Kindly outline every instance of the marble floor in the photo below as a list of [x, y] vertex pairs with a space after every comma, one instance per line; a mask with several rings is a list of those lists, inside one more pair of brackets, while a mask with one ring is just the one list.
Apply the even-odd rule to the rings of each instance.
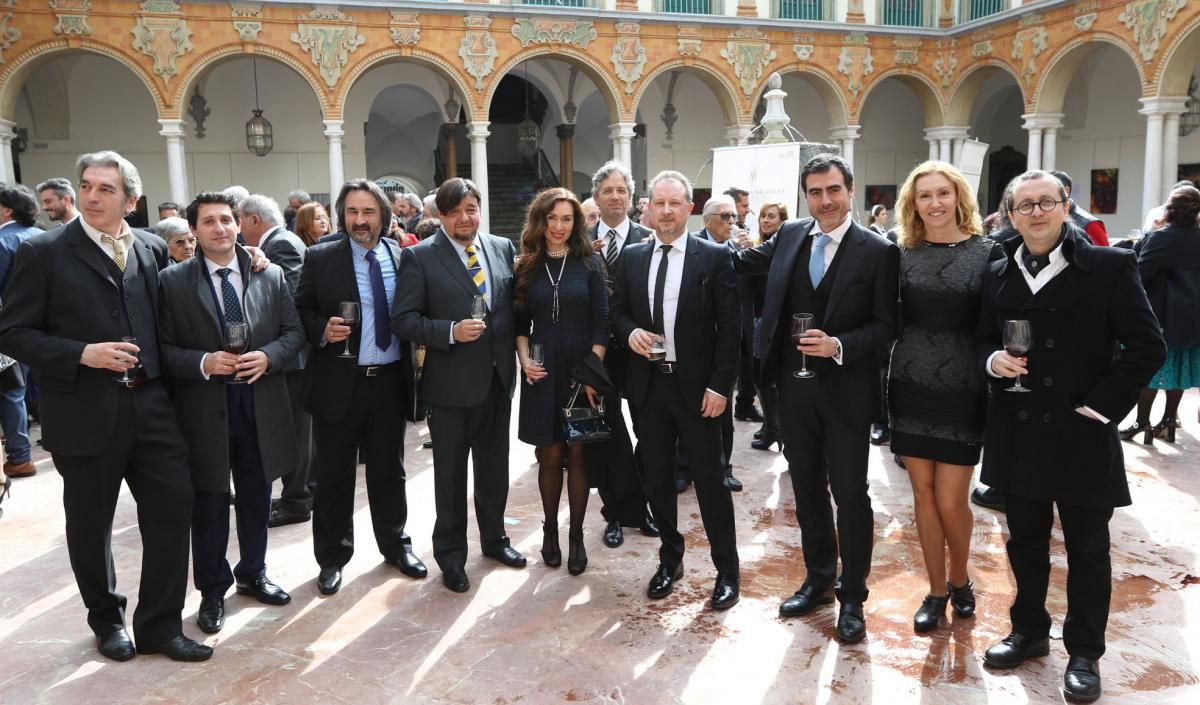
[[[511, 570], [479, 556], [472, 523], [471, 592], [458, 595], [443, 588], [436, 568], [427, 580], [410, 580], [382, 563], [372, 541], [365, 491], [359, 482], [358, 547], [340, 594], [319, 596], [308, 523], [272, 529], [268, 573], [294, 596], [290, 605], [270, 608], [231, 594], [225, 630], [205, 640], [217, 649], [209, 663], [180, 665], [154, 655], [116, 664], [97, 655], [71, 574], [64, 545], [60, 479], [39, 447], [37, 476], [16, 480], [0, 521], [0, 704], [173, 703], [493, 705], [553, 703], [703, 704], [898, 703], [1060, 703], [1065, 564], [1060, 532], [1055, 531], [1050, 609], [1056, 615], [1051, 655], [1011, 672], [991, 672], [981, 667], [981, 651], [1008, 632], [1007, 609], [1014, 588], [1004, 552], [1004, 517], [976, 507], [971, 571], [980, 604], [976, 618], [952, 621], [933, 635], [914, 636], [910, 619], [926, 590], [907, 477], [884, 447], [871, 450], [870, 478], [877, 540], [867, 608], [868, 638], [856, 646], [836, 642], [832, 607], [792, 621], [778, 618], [778, 606], [804, 579], [792, 495], [782, 455], [748, 449], [754, 424], [738, 422], [734, 467], [746, 490], [736, 496], [743, 601], [725, 614], [705, 607], [714, 576], [693, 490], [679, 497], [689, 551], [684, 580], [669, 599], [650, 603], [643, 592], [656, 564], [656, 540], [631, 532], [619, 550], [602, 546], [598, 497], [593, 495], [587, 527], [588, 571], [578, 578], [540, 562], [541, 514], [532, 449], [513, 440], [508, 521], [512, 542], [531, 559], [526, 570]], [[1107, 702], [1126, 705], [1200, 702], [1200, 443], [1199, 398], [1193, 391], [1184, 400], [1184, 425], [1176, 444], [1124, 444], [1135, 504], [1116, 513], [1112, 523], [1114, 591], [1103, 675]], [[431, 565], [432, 467], [422, 424], [407, 433], [409, 526], [418, 554]], [[117, 512], [112, 538], [120, 587], [136, 605], [140, 543], [134, 503], [126, 491]], [[194, 618], [200, 595], [190, 593], [184, 615], [185, 632], [201, 638]]]

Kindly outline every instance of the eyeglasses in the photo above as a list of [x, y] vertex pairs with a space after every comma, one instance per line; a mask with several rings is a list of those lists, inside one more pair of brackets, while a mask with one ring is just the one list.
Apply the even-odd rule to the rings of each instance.
[[731, 221], [736, 221], [737, 217], [735, 213], [722, 213], [717, 216], [724, 221], [733, 222]]
[[1054, 200], [1048, 197], [1046, 197], [1037, 202], [1027, 201], [1022, 203], [1015, 208], [1017, 212], [1023, 215], [1028, 216], [1033, 214], [1036, 206], [1044, 213], [1048, 213], [1058, 206], [1065, 202], [1061, 200]]

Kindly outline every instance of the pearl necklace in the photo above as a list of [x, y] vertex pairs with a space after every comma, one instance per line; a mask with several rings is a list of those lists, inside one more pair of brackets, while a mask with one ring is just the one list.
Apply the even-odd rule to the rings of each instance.
[[554, 251], [549, 250], [548, 249], [546, 253], [548, 257], [557, 259], [559, 258], [563, 258], [567, 255], [569, 251], [569, 247], [564, 247], [560, 250]]

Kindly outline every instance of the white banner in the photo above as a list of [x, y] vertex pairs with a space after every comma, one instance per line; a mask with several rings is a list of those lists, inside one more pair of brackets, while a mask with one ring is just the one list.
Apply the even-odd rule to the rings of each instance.
[[967, 138], [963, 143], [960, 153], [960, 158], [957, 166], [969, 184], [973, 193], [978, 193], [984, 159], [989, 148], [989, 144]]
[[793, 216], [797, 213], [802, 145], [798, 143], [784, 143], [780, 144], [721, 147], [713, 149], [712, 194], [717, 195], [734, 186], [748, 191], [751, 213], [747, 217], [747, 227], [753, 236], [757, 237], [757, 217], [759, 206], [766, 202], [784, 202]]

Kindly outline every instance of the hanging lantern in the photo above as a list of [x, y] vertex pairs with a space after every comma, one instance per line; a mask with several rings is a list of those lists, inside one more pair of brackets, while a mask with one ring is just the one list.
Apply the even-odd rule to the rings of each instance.
[[527, 114], [524, 119], [518, 126], [518, 150], [521, 155], [526, 158], [530, 158], [537, 154], [540, 143], [539, 127]]
[[256, 59], [252, 59], [254, 72], [255, 106], [252, 118], [246, 122], [246, 142], [248, 150], [260, 157], [266, 156], [273, 148], [273, 129], [271, 124], [262, 114], [263, 112], [259, 105]]

